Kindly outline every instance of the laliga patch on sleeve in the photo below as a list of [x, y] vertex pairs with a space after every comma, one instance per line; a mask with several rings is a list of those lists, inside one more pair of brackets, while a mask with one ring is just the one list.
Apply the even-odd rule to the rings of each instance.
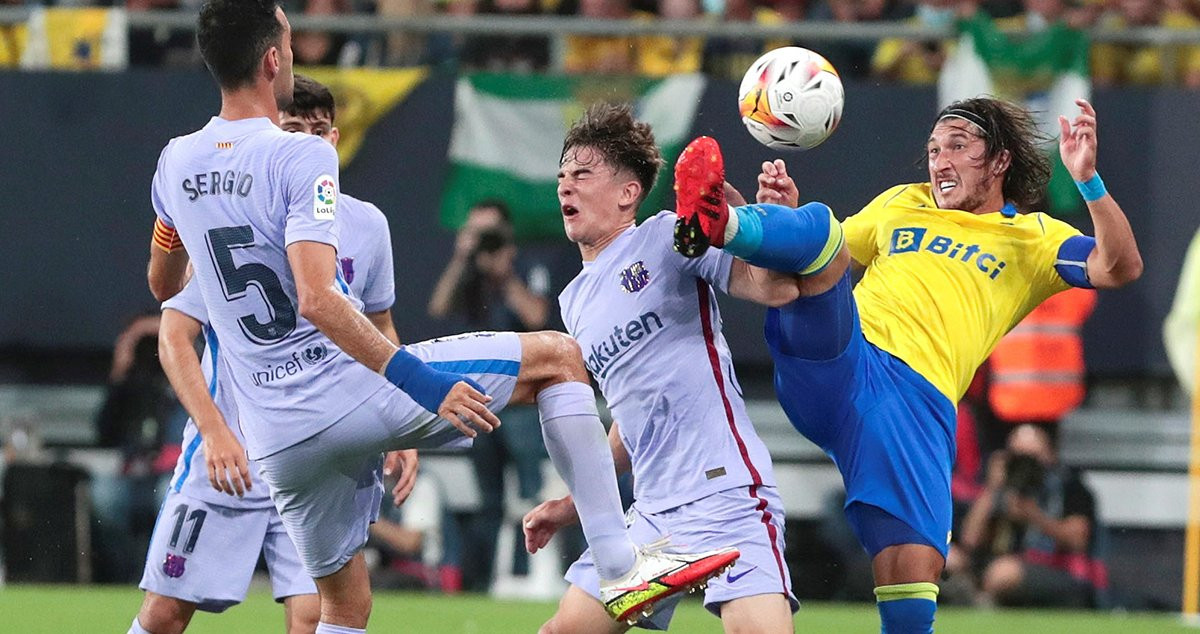
[[337, 193], [337, 186], [332, 176], [322, 175], [315, 180], [314, 185], [313, 215], [316, 220], [334, 220], [336, 207]]

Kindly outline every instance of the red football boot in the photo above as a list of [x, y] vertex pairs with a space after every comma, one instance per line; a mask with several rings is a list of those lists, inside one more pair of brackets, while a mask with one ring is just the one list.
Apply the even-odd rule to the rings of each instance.
[[677, 219], [674, 232], [674, 249], [686, 257], [693, 258], [702, 255], [709, 246], [721, 247], [724, 243], [724, 234], [729, 212], [724, 191], [725, 173], [719, 145], [712, 137], [702, 136], [689, 143], [675, 165], [675, 183]]

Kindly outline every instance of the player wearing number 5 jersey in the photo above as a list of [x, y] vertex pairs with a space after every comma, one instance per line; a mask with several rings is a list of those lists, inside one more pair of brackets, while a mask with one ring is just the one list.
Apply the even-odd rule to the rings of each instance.
[[[288, 633], [313, 632], [320, 615], [316, 586], [300, 565], [299, 556], [283, 528], [255, 462], [247, 463], [227, 368], [195, 279], [164, 304], [159, 338], [161, 364], [191, 416], [184, 431], [183, 448], [152, 537], [141, 587], [147, 593], [131, 632], [177, 633], [186, 629], [196, 609], [219, 612], [243, 600], [260, 551], [266, 562], [275, 599], [284, 603]], [[339, 263], [350, 292], [363, 300], [365, 315], [391, 340], [396, 340], [390, 310], [395, 298], [390, 234], [386, 217], [374, 206], [343, 194], [341, 211], [347, 230]], [[296, 76], [293, 102], [281, 113], [283, 130], [315, 135], [336, 146], [340, 132], [334, 125], [336, 105], [329, 89], [307, 77]], [[203, 333], [206, 346], [199, 361], [195, 357], [194, 340]]]
[[[362, 548], [381, 493], [377, 474], [380, 451], [408, 448], [463, 446], [479, 431], [488, 432], [500, 423], [494, 412], [510, 402], [537, 402], [548, 453], [569, 486], [606, 586], [627, 589], [614, 595], [613, 604], [666, 575], [696, 584], [737, 558], [737, 552], [698, 553], [680, 563], [636, 548], [624, 526], [611, 457], [577, 343], [561, 333], [486, 333], [398, 348], [375, 329], [348, 290], [337, 260], [342, 230], [337, 155], [330, 145], [312, 136], [289, 134], [278, 129], [279, 109], [292, 98], [290, 28], [282, 11], [270, 0], [208, 0], [201, 9], [197, 37], [203, 59], [221, 87], [222, 111], [199, 131], [171, 140], [161, 155], [150, 192], [163, 248], [152, 248], [148, 278], [154, 295], [164, 301], [182, 288], [189, 256], [212, 326], [225, 354], [249, 457], [258, 460], [280, 517], [320, 595], [322, 616], [317, 632], [356, 632], [366, 627], [371, 601]], [[650, 591], [647, 602], [662, 598]]]

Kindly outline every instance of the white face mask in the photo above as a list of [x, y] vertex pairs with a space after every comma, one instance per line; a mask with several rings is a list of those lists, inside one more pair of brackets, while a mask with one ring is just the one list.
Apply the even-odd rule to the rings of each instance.
[[951, 26], [954, 22], [956, 12], [953, 7], [941, 8], [926, 4], [918, 4], [916, 8], [916, 15], [920, 22], [929, 27], [942, 28]]
[[1028, 12], [1026, 24], [1028, 29], [1035, 32], [1045, 30], [1049, 25], [1049, 24], [1045, 16], [1034, 12]]
[[704, 12], [711, 15], [719, 15], [723, 14], [725, 6], [724, 0], [703, 0], [702, 5]]

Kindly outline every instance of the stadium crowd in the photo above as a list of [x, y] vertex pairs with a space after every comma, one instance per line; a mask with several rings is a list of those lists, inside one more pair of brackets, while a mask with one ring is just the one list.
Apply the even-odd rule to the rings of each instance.
[[[845, 76], [878, 78], [917, 84], [932, 84], [957, 43], [888, 38], [875, 43], [848, 42], [842, 43], [665, 36], [567, 36], [560, 65], [551, 57], [555, 48], [547, 36], [527, 36], [393, 33], [382, 37], [297, 31], [294, 46], [297, 63], [306, 65], [389, 66], [424, 64], [454, 69], [511, 72], [536, 72], [559, 67], [570, 73], [623, 73], [657, 76], [700, 71], [734, 79], [763, 51], [791, 43], [821, 50]], [[1066, 29], [1146, 27], [1191, 30], [1200, 29], [1200, 0], [289, 0], [282, 3], [291, 15], [321, 16], [371, 13], [384, 17], [430, 16], [551, 15], [617, 20], [699, 20], [777, 25], [803, 21], [848, 23], [886, 21], [941, 29], [974, 14], [989, 16], [999, 27], [1038, 35], [1060, 25]], [[1200, 88], [1200, 45], [1158, 46], [1102, 42], [1090, 45], [1090, 70], [1096, 85], [1180, 85]], [[200, 64], [192, 33], [165, 29], [134, 28], [130, 34], [130, 64], [147, 66]], [[20, 26], [0, 26], [0, 67], [17, 64]], [[122, 4], [130, 11], [197, 8], [196, 0], [128, 0]], [[121, 2], [78, 0], [0, 0], [0, 5], [121, 6]]]

